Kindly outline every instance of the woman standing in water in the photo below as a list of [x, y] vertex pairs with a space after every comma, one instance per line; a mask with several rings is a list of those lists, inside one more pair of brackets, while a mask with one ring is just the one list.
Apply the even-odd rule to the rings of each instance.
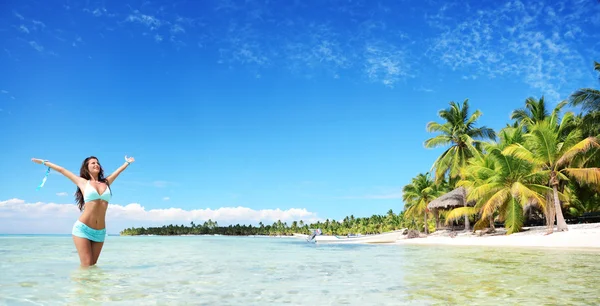
[[72, 231], [73, 239], [80, 258], [81, 266], [88, 267], [96, 264], [103, 246], [106, 234], [105, 218], [109, 202], [112, 195], [112, 191], [110, 187], [119, 174], [128, 167], [130, 163], [134, 162], [134, 158], [125, 156], [125, 163], [107, 177], [105, 179], [103, 170], [97, 158], [93, 156], [85, 158], [81, 166], [79, 177], [62, 167], [45, 160], [32, 158], [32, 161], [38, 164], [42, 164], [62, 174], [68, 178], [77, 186], [76, 197], [79, 209], [83, 212], [74, 225]]

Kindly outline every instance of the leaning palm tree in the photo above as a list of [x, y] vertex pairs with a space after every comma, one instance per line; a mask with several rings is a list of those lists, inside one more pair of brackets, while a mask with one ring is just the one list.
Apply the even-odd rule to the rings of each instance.
[[[563, 130], [570, 125], [575, 115], [569, 112], [564, 117], [557, 125], [548, 119], [530, 126], [531, 130], [525, 137], [525, 144], [514, 144], [504, 149], [502, 153], [513, 154], [519, 158], [536, 165], [539, 174], [547, 177], [547, 185], [551, 187], [553, 193], [554, 211], [556, 215], [557, 231], [567, 231], [568, 227], [563, 216], [558, 191], [560, 181], [568, 182], [572, 178], [580, 184], [600, 185], [600, 168], [584, 167], [572, 162], [576, 160], [581, 160], [581, 156], [593, 149], [600, 149], [600, 143], [597, 137], [591, 137], [583, 138], [580, 129], [572, 129], [564, 136]], [[553, 227], [549, 227], [549, 233], [553, 232]], [[546, 216], [552, 218], [554, 216]]]
[[407, 217], [413, 217], [413, 218], [422, 214], [424, 222], [424, 233], [428, 234], [427, 216], [429, 212], [427, 206], [430, 202], [439, 196], [440, 192], [433, 180], [429, 175], [429, 173], [424, 174], [420, 173], [408, 184], [403, 187], [403, 200], [406, 204], [405, 215]]
[[[473, 157], [481, 158], [481, 153], [482, 141], [487, 140], [494, 140], [496, 137], [494, 130], [485, 126], [479, 127], [475, 126], [482, 113], [477, 109], [473, 114], [469, 114], [469, 108], [468, 99], [463, 101], [462, 107], [454, 101], [450, 102], [450, 107], [438, 112], [439, 116], [445, 121], [444, 123], [430, 122], [427, 125], [427, 132], [437, 132], [440, 134], [427, 140], [424, 143], [425, 148], [448, 147], [435, 161], [432, 167], [435, 172], [435, 181], [440, 182], [447, 174], [450, 188], [453, 188], [458, 179], [465, 179], [462, 171], [466, 166], [469, 159]], [[469, 230], [469, 217], [465, 214], [465, 230]]]
[[[476, 202], [475, 208], [481, 217], [474, 228], [483, 228], [487, 222], [493, 230], [493, 218], [496, 213], [499, 220], [504, 222], [508, 234], [518, 232], [522, 229], [524, 222], [524, 209], [527, 204], [534, 202], [543, 207], [545, 206], [545, 199], [543, 195], [549, 188], [543, 185], [544, 177], [534, 171], [534, 164], [519, 158], [512, 154], [505, 154], [497, 147], [490, 150], [483, 159], [472, 159], [466, 170], [469, 174], [469, 179], [461, 181], [457, 184], [469, 189], [467, 200]], [[465, 208], [459, 208], [447, 215], [447, 222], [459, 218]]]

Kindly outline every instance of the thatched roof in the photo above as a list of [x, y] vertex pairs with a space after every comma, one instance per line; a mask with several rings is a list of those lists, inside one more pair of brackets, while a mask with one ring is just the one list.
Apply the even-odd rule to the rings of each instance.
[[[443, 195], [432, 201], [427, 205], [428, 209], [445, 209], [457, 207], [462, 207], [464, 202], [464, 198], [466, 194], [464, 187], [459, 187]], [[469, 202], [467, 206], [473, 206], [474, 202]]]

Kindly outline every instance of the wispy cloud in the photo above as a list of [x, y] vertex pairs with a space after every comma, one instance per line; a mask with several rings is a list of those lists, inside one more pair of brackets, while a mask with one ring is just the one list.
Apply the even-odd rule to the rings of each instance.
[[[148, 209], [137, 203], [127, 205], [109, 204], [107, 215], [107, 228], [110, 233], [117, 233], [126, 227], [171, 224], [188, 224], [192, 221], [198, 223], [210, 219], [222, 225], [235, 224], [256, 224], [260, 222], [269, 223], [278, 221], [289, 222], [296, 220], [302, 220], [306, 222], [312, 222], [320, 220], [315, 213], [310, 212], [303, 208], [277, 209], [265, 209], [257, 210], [244, 207], [227, 207], [186, 210], [178, 208]], [[69, 233], [72, 225], [78, 217], [80, 213], [76, 205], [72, 204], [42, 203], [44, 202], [29, 203], [20, 199], [11, 199], [0, 202], [0, 233], [11, 232], [25, 232], [29, 230], [31, 224], [35, 223], [38, 227], [33, 229], [39, 233], [56, 232]], [[37, 220], [46, 220], [50, 217], [55, 221], [51, 223], [45, 222], [33, 222]]]
[[464, 79], [507, 77], [515, 77], [520, 78], [533, 88], [554, 99], [564, 98], [564, 93], [572, 90], [568, 85], [576, 81], [584, 75], [582, 71], [586, 66], [585, 58], [579, 51], [579, 44], [584, 35], [580, 27], [588, 23], [590, 14], [585, 10], [595, 10], [599, 13], [598, 4], [588, 1], [528, 2], [527, 5], [518, 0], [504, 2], [500, 2], [488, 9], [474, 9], [467, 3], [457, 3], [442, 6], [436, 14], [428, 17], [430, 24], [440, 27], [441, 31], [432, 41], [427, 53], [430, 57], [445, 66], [458, 71], [471, 71]]
[[156, 30], [162, 26], [163, 22], [157, 18], [152, 15], [150, 15], [144, 14], [137, 10], [134, 10], [133, 13], [127, 16], [126, 21], [134, 23], [140, 24], [146, 27], [151, 31]]
[[410, 65], [406, 62], [404, 52], [395, 47], [394, 45], [386, 43], [369, 43], [364, 47], [365, 69], [367, 77], [372, 81], [380, 82], [386, 86], [391, 87], [401, 79], [410, 76]]
[[170, 199], [170, 197], [163, 197], [163, 201], [169, 201]]
[[[123, 14], [110, 13], [101, 2], [87, 4], [83, 11], [94, 22], [101, 22], [104, 29], [124, 28], [127, 32], [161, 44], [169, 44], [177, 49], [193, 46], [216, 56], [214, 60], [228, 69], [250, 70], [248, 74], [260, 79], [269, 73], [268, 69], [283, 69], [297, 76], [311, 78], [320, 74], [330, 78], [358, 79], [392, 88], [408, 80], [431, 77], [430, 71], [451, 70], [465, 81], [486, 78], [511, 78], [520, 80], [551, 98], [558, 98], [571, 91], [575, 82], [590, 79], [590, 55], [596, 54], [600, 34], [589, 32], [590, 25], [600, 25], [600, 6], [592, 1], [570, 0], [523, 2], [516, 0], [475, 5], [462, 1], [428, 0], [413, 6], [407, 6], [403, 3], [372, 4], [368, 1], [333, 0], [318, 5], [323, 14], [312, 14], [311, 5], [303, 1], [245, 1], [217, 0], [200, 12], [189, 13], [175, 10], [181, 5], [161, 6], [147, 0], [135, 7], [133, 3], [125, 6], [130, 8]], [[34, 50], [47, 53], [54, 46], [37, 33], [55, 33], [48, 30], [52, 25], [26, 17], [26, 12], [13, 11], [13, 28]], [[83, 45], [74, 30], [61, 35], [63, 43], [78, 47]], [[417, 86], [413, 90], [429, 92], [428, 88]], [[416, 24], [407, 25], [403, 14]], [[419, 22], [430, 27], [421, 27]]]
[[58, 196], [68, 196], [68, 193], [66, 192], [59, 192], [55, 194]]
[[30, 32], [28, 28], [24, 25], [20, 25], [19, 28], [20, 31], [24, 33], [29, 34]]
[[14, 16], [19, 19], [22, 20], [26, 19], [22, 16], [22, 15], [17, 12], [13, 12]]
[[33, 48], [39, 52], [43, 52], [44, 51], [44, 47], [35, 41], [29, 41], [29, 45]]

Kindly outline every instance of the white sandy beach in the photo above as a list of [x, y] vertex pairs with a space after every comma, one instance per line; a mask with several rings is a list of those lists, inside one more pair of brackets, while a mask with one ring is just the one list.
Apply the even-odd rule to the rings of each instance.
[[564, 248], [574, 248], [597, 249], [600, 251], [600, 223], [594, 223], [592, 224], [585, 224], [569, 225], [569, 230], [565, 232], [555, 232], [549, 235], [545, 235], [546, 231], [546, 226], [524, 228], [522, 232], [505, 235], [505, 228], [497, 228], [496, 233], [480, 236], [472, 232], [456, 231], [456, 237], [450, 237], [450, 231], [446, 230], [437, 231], [423, 238], [418, 238], [408, 239], [404, 236], [394, 244], [430, 245], [482, 246], [531, 247]]

